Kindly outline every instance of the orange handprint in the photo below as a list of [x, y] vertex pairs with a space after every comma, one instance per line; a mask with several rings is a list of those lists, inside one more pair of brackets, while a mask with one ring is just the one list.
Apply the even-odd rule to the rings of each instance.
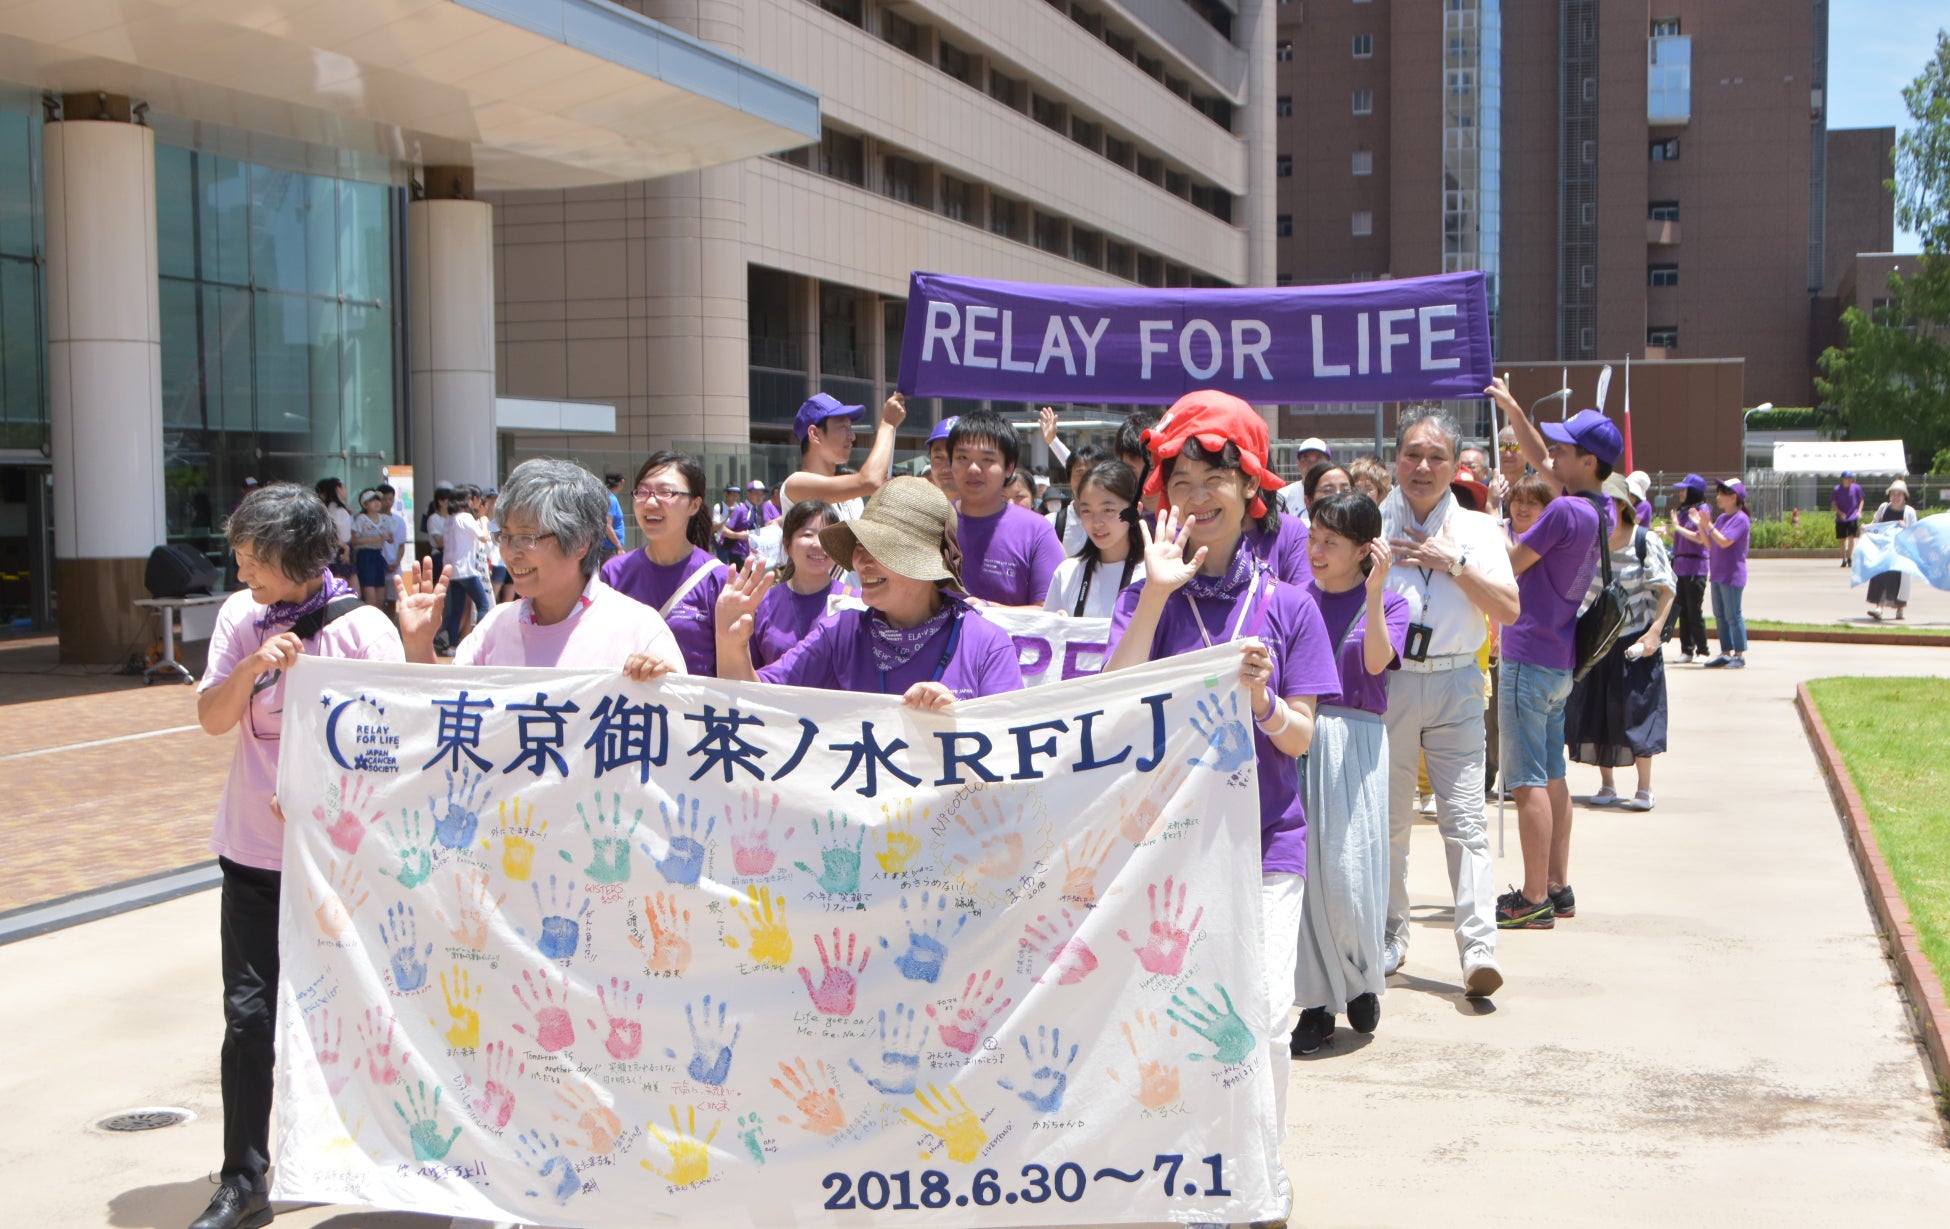
[[[817, 1079], [809, 1069], [806, 1060], [802, 1057], [796, 1060], [796, 1066], [782, 1062], [778, 1065], [782, 1076], [772, 1078], [771, 1084], [794, 1103], [804, 1120], [796, 1124], [803, 1130], [822, 1136], [831, 1136], [846, 1127], [846, 1115], [830, 1070], [822, 1059], [817, 1064]], [[781, 1115], [778, 1121], [789, 1124], [793, 1123], [789, 1115]]]
[[[1180, 1069], [1176, 1064], [1145, 1055], [1177, 1050], [1177, 1029], [1175, 1024], [1167, 1024], [1161, 1033], [1158, 1014], [1138, 1010], [1131, 1021], [1122, 1022], [1121, 1028], [1136, 1064], [1136, 1088], [1126, 1088], [1138, 1102], [1147, 1109], [1158, 1109], [1177, 1100], [1180, 1092]], [[1124, 1086], [1125, 1078], [1114, 1067], [1107, 1072], [1113, 1080]], [[1144, 1036], [1144, 1045], [1140, 1047], [1139, 1034]]]
[[[650, 932], [651, 950], [646, 959], [646, 970], [656, 973], [668, 973], [681, 976], [688, 970], [693, 952], [690, 936], [691, 914], [674, 895], [660, 892], [644, 899], [644, 918]], [[642, 939], [632, 932], [630, 942], [641, 951], [644, 945]]]
[[1098, 898], [1097, 879], [1111, 851], [1113, 840], [1110, 830], [1087, 830], [1078, 842], [1078, 854], [1073, 862], [1070, 842], [1063, 847], [1064, 879], [1061, 896], [1064, 900], [1087, 908], [1094, 906]]

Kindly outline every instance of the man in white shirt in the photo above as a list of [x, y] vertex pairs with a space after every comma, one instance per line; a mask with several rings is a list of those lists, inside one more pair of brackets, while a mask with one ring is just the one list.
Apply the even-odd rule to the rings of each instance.
[[443, 566], [451, 572], [442, 631], [449, 645], [458, 645], [462, 635], [461, 623], [466, 606], [471, 602], [477, 619], [486, 615], [492, 606], [480, 565], [488, 535], [487, 523], [481, 516], [481, 491], [477, 486], [465, 485], [455, 489], [451, 512], [445, 521]]
[[410, 528], [405, 518], [394, 511], [398, 493], [392, 485], [383, 483], [376, 488], [382, 498], [382, 521], [389, 529], [389, 541], [382, 548], [387, 574], [385, 601], [390, 612], [397, 601], [397, 574], [403, 553], [410, 540]]
[[1383, 530], [1396, 558], [1386, 583], [1409, 601], [1412, 622], [1399, 670], [1388, 673], [1389, 802], [1392, 873], [1385, 948], [1386, 972], [1393, 973], [1405, 958], [1409, 936], [1407, 861], [1419, 762], [1425, 756], [1454, 895], [1454, 921], [1466, 992], [1471, 997], [1488, 997], [1504, 982], [1494, 954], [1497, 936], [1494, 867], [1484, 822], [1485, 680], [1477, 659], [1489, 631], [1487, 619], [1508, 625], [1518, 617], [1517, 587], [1500, 528], [1489, 516], [1459, 506], [1449, 487], [1458, 469], [1460, 427], [1448, 414], [1431, 409], [1406, 412], [1399, 429], [1396, 487], [1382, 502]]

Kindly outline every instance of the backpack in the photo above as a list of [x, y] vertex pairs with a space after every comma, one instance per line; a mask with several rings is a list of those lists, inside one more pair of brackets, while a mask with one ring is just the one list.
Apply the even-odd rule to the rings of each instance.
[[1605, 522], [1603, 497], [1584, 494], [1591, 499], [1600, 515], [1597, 542], [1603, 583], [1597, 596], [1588, 609], [1578, 618], [1576, 630], [1576, 664], [1572, 674], [1574, 682], [1581, 681], [1610, 651], [1624, 628], [1629, 599], [1623, 588], [1614, 578], [1610, 562], [1609, 535]]

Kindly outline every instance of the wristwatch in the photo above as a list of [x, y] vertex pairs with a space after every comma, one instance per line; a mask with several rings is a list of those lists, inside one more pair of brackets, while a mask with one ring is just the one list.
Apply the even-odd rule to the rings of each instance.
[[1468, 561], [1466, 552], [1458, 555], [1457, 559], [1446, 569], [1451, 577], [1459, 577], [1466, 567]]

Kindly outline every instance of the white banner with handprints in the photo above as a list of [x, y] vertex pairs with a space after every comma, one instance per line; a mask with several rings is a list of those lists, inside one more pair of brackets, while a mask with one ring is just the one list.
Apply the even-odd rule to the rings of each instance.
[[1093, 675], [1102, 670], [1107, 653], [1111, 620], [1104, 618], [1079, 618], [1056, 612], [991, 607], [982, 609], [983, 616], [1009, 633], [1017, 646], [1019, 661], [1026, 685], [1032, 687]]
[[1275, 1162], [1260, 913], [1258, 811], [1250, 736], [1193, 720], [1239, 710], [1235, 650], [1224, 647], [1134, 670], [918, 714], [887, 698], [679, 678], [641, 686], [604, 672], [398, 666], [304, 658], [290, 677], [279, 785], [287, 827], [278, 1052], [279, 1131], [274, 1197], [558, 1225], [636, 1226], [661, 1217], [715, 1225], [803, 1225], [837, 1211], [848, 1225], [1031, 1225], [1097, 1222], [1247, 1222], [1280, 1216], [1268, 1170]]

